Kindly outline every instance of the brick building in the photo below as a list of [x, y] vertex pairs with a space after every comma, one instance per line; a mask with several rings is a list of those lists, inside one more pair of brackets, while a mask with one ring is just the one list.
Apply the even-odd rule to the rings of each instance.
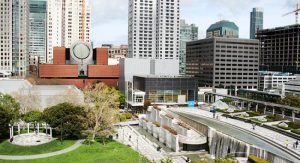
[[108, 48], [100, 48], [92, 49], [91, 44], [78, 42], [74, 44], [71, 48], [58, 47], [54, 48], [53, 53], [53, 64], [39, 64], [39, 78], [46, 80], [49, 79], [55, 80], [55, 84], [70, 85], [75, 85], [80, 88], [82, 88], [89, 84], [93, 84], [99, 82], [103, 82], [109, 86], [118, 87], [119, 71], [119, 65], [108, 65]]

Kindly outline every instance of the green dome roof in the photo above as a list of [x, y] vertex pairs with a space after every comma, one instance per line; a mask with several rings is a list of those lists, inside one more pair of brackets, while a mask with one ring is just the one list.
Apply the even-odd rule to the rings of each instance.
[[230, 28], [235, 30], [239, 30], [238, 26], [233, 22], [228, 21], [224, 20], [217, 22], [211, 25], [207, 30], [208, 31], [212, 31], [216, 29], [225, 28]]

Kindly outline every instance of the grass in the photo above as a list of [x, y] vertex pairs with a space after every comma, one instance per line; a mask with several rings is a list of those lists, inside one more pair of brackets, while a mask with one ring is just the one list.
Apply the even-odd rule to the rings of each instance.
[[140, 157], [139, 154], [129, 147], [127, 146], [114, 141], [111, 141], [104, 145], [98, 142], [96, 142], [90, 145], [86, 144], [81, 145], [80, 147], [75, 150], [65, 154], [47, 158], [42, 159], [38, 159], [27, 161], [3, 161], [0, 163], [16, 163], [14, 162], [21, 163], [59, 163], [63, 162], [64, 163], [93, 163], [97, 162], [106, 163], [132, 163], [141, 161], [142, 162], [148, 163], [148, 161], [144, 158]]
[[0, 155], [27, 155], [42, 154], [57, 151], [64, 149], [72, 145], [77, 141], [73, 140], [64, 140], [62, 144], [61, 143], [59, 140], [54, 140], [51, 142], [44, 144], [36, 146], [22, 146], [14, 145], [7, 141], [7, 140], [0, 142]]
[[250, 111], [245, 112], [249, 114], [249, 118], [250, 117], [260, 116], [263, 115], [258, 112]]
[[292, 130], [290, 131], [296, 134], [300, 135], [300, 129], [293, 129], [295, 130]]

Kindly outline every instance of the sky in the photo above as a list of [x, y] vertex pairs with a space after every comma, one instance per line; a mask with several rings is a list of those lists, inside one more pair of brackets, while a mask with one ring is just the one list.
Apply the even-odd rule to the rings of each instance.
[[[294, 24], [295, 24], [295, 15], [293, 14], [283, 17], [282, 15], [296, 9], [296, 5], [298, 2], [300, 7], [300, 0], [181, 0], [181, 7], [180, 18], [185, 19], [188, 24], [196, 24], [199, 28], [199, 39], [204, 38], [206, 29], [212, 24], [221, 20], [227, 20], [235, 22], [239, 28], [239, 32], [240, 38], [249, 38], [250, 24], [250, 13], [253, 7], [259, 7], [264, 9], [264, 28], [272, 28]], [[90, 4], [92, 9], [92, 22], [91, 36], [95, 47], [99, 47], [103, 44], [114, 44], [118, 45], [123, 44], [127, 44], [128, 22], [128, 0], [90, 0]]]

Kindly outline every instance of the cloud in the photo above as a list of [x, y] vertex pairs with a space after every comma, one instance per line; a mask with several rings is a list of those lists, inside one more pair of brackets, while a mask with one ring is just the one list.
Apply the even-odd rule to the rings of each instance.
[[111, 22], [112, 21], [118, 20], [127, 19], [128, 7], [128, 0], [90, 0], [89, 3], [92, 9], [92, 25], [99, 25]]

